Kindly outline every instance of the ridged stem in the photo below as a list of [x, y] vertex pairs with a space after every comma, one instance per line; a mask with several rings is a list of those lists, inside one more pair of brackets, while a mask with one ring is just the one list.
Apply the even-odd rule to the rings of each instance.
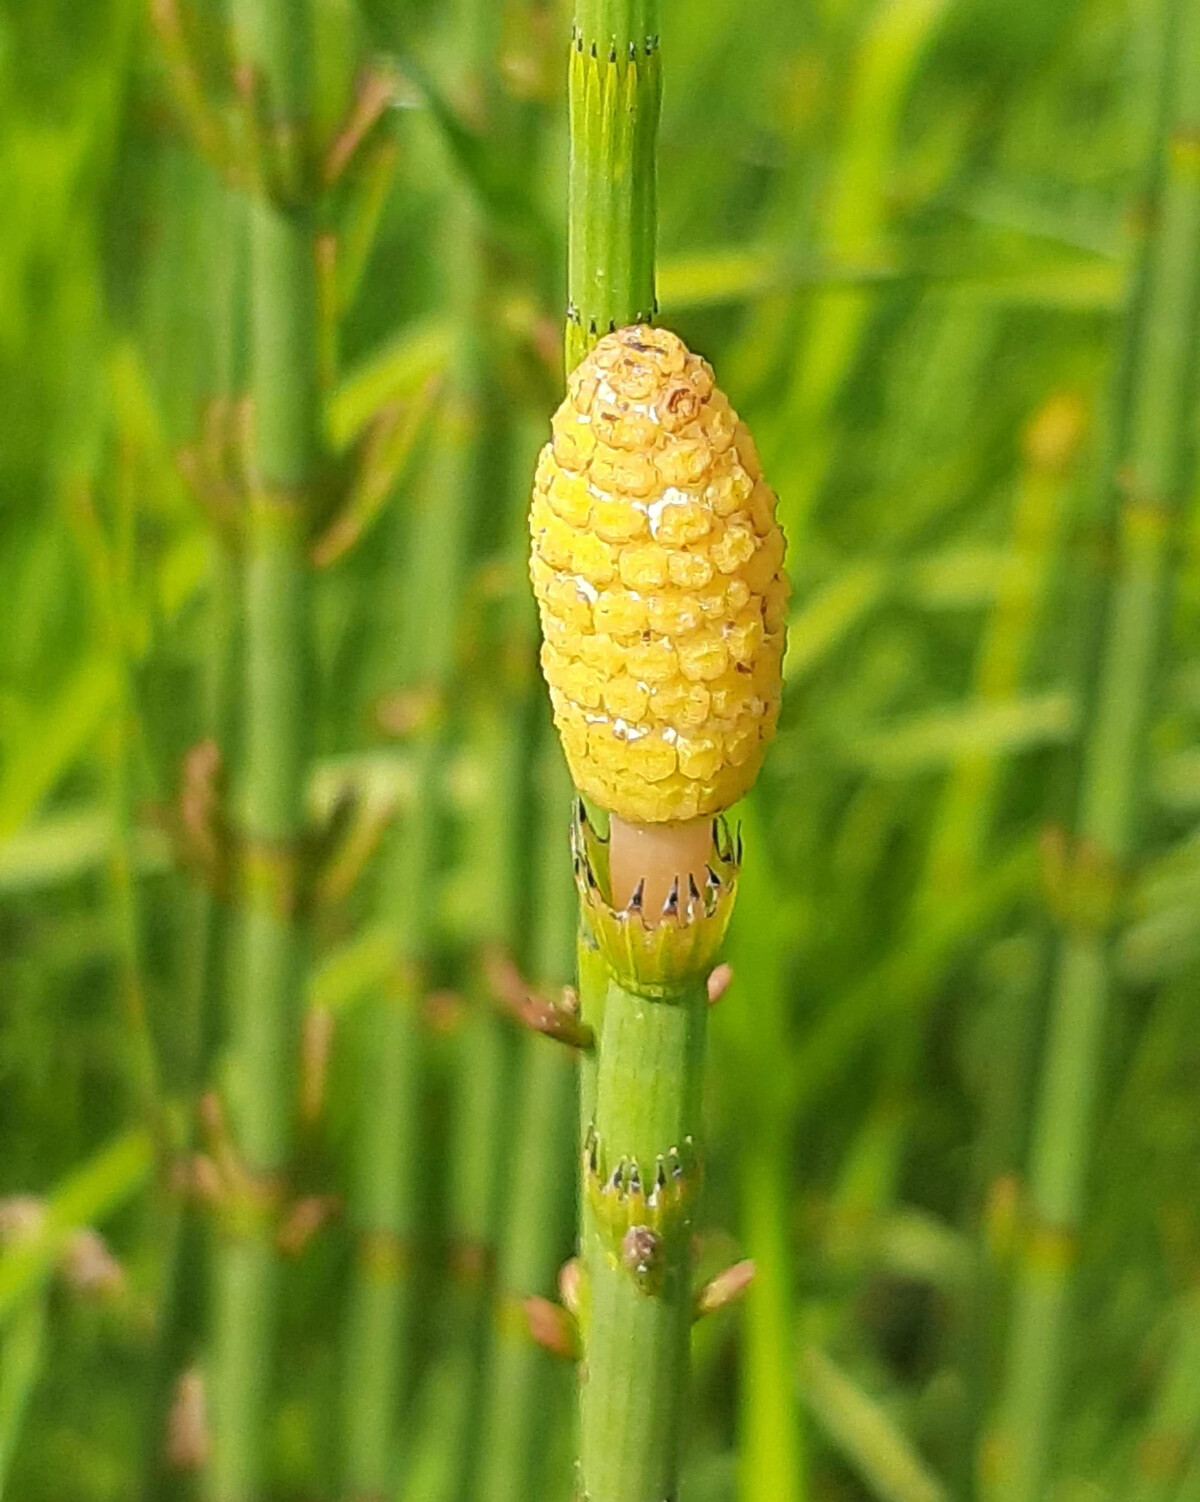
[[[700, 1094], [707, 1002], [702, 981], [655, 1001], [624, 988], [585, 941], [580, 948], [580, 1000], [584, 1021], [595, 1030], [596, 1048], [581, 1070], [581, 1102], [584, 1139], [580, 1252], [583, 1274], [580, 1385], [580, 1493], [586, 1502], [672, 1502], [676, 1498], [691, 1324], [690, 1223], [699, 1177]], [[655, 314], [656, 145], [662, 88], [655, 0], [577, 0], [569, 64], [568, 371], [602, 334]], [[661, 1167], [671, 1187], [650, 1200]]]
[[[452, 1500], [473, 1495], [481, 1435], [485, 1340], [492, 1293], [497, 1234], [513, 1139], [509, 1108], [513, 1040], [509, 1029], [486, 999], [476, 996], [455, 1036], [455, 1100], [448, 1217], [453, 1254], [448, 1326], [448, 1357], [461, 1374], [446, 1423], [451, 1483], [442, 1495]], [[470, 864], [488, 876], [480, 929], [484, 942], [510, 949], [515, 944], [520, 834], [520, 781], [525, 742], [519, 719], [499, 693], [482, 706], [476, 740], [490, 783], [473, 831], [478, 853]]]
[[395, 1462], [396, 1422], [408, 1376], [407, 1338], [412, 1296], [412, 1266], [419, 1211], [418, 1157], [421, 1057], [419, 1013], [429, 921], [429, 882], [436, 846], [436, 805], [429, 794], [438, 764], [438, 742], [429, 737], [417, 747], [416, 779], [419, 792], [413, 806], [390, 832], [379, 904], [395, 927], [396, 962], [390, 981], [366, 1001], [358, 1021], [355, 1084], [358, 1107], [347, 1212], [356, 1247], [347, 1300], [342, 1391], [343, 1495], [360, 1500], [387, 1496]]
[[1189, 4], [1171, 4], [1164, 60], [1171, 125], [1163, 141], [1154, 231], [1148, 241], [1144, 305], [1135, 329], [1135, 352], [1115, 481], [1120, 497], [1114, 576], [1106, 611], [1097, 689], [1086, 721], [1072, 889], [1066, 900], [1033, 1135], [1029, 1188], [1032, 1223], [1018, 1266], [1001, 1426], [986, 1461], [993, 1494], [1007, 1502], [1037, 1502], [1045, 1493], [1069, 1350], [1069, 1299], [1084, 1198], [1105, 1026], [1113, 979], [1108, 939], [1119, 875], [1137, 845], [1146, 717], [1154, 694], [1161, 629], [1170, 578], [1170, 540], [1191, 436], [1200, 258], [1200, 180], [1195, 142], [1200, 122], [1200, 10]]
[[[169, 1411], [179, 1376], [197, 1359], [205, 1315], [203, 1292], [208, 1248], [207, 1218], [202, 1206], [184, 1201], [176, 1205], [168, 1231], [160, 1333], [150, 1381], [143, 1494], [147, 1502], [195, 1495], [195, 1485], [170, 1467], [165, 1440]], [[221, 1026], [229, 968], [230, 913], [225, 894], [217, 894], [211, 876], [194, 878], [187, 895], [187, 987], [181, 1008], [176, 1089], [188, 1100], [207, 1078]], [[223, 772], [235, 765], [241, 637], [240, 563], [228, 537], [214, 527], [209, 538], [209, 588], [207, 604], [207, 637], [202, 686], [202, 733], [218, 747]], [[208, 302], [213, 399], [227, 405], [235, 398], [246, 245], [244, 204], [205, 170], [198, 180], [208, 231], [204, 244], [210, 267]]]
[[[433, 940], [432, 896], [438, 865], [442, 736], [435, 723], [420, 731], [415, 744], [415, 797], [412, 808], [392, 830], [384, 852], [380, 904], [386, 921], [395, 925], [396, 965], [390, 986], [369, 1001], [360, 1023], [361, 1072], [357, 1084], [358, 1109], [349, 1215], [357, 1245], [347, 1304], [342, 1392], [343, 1496], [368, 1500], [384, 1495], [407, 1446], [395, 1429], [407, 1381], [407, 1341], [412, 1294], [411, 1260], [420, 1208], [415, 1168], [420, 1148], [421, 1029], [418, 1016]], [[466, 497], [444, 460], [447, 432], [458, 425], [453, 404], [440, 415], [439, 460], [424, 491], [403, 575], [405, 635], [402, 680], [413, 691], [442, 689], [449, 663], [450, 621], [463, 542]]]
[[[552, 1296], [568, 1218], [569, 1162], [575, 1092], [570, 1052], [557, 1042], [527, 1033], [521, 1040], [512, 1132], [513, 1152], [505, 1224], [500, 1243], [496, 1279], [498, 1305], [482, 1422], [481, 1460], [476, 1496], [488, 1502], [520, 1502], [540, 1493], [550, 1356], [530, 1340], [519, 1301], [530, 1295]], [[574, 889], [563, 834], [569, 811], [570, 787], [559, 748], [547, 738], [537, 774], [542, 816], [539, 843], [534, 979], [550, 995], [571, 974], [575, 927]]]
[[[215, 1502], [249, 1502], [263, 1494], [266, 1414], [276, 1327], [277, 1275], [272, 1208], [289, 1154], [305, 957], [298, 915], [304, 823], [303, 797], [312, 717], [310, 578], [307, 557], [307, 493], [316, 468], [320, 428], [316, 360], [316, 293], [312, 227], [305, 211], [284, 209], [261, 195], [250, 206], [250, 378], [253, 412], [250, 492], [245, 513], [245, 598], [244, 756], [238, 807], [242, 833], [239, 956], [231, 1007], [226, 1096], [232, 1142], [253, 1186], [229, 1215], [217, 1258], [210, 1405], [214, 1444], [208, 1490]], [[232, 9], [239, 55], [261, 70], [280, 127], [300, 132], [308, 99], [311, 14], [307, 0], [239, 0]]]
[[653, 318], [657, 305], [655, 291], [656, 184], [655, 152], [661, 100], [661, 71], [656, 0], [579, 0], [575, 13], [569, 65], [569, 193], [567, 367], [572, 368], [598, 338], [609, 330]]
[[699, 1136], [707, 995], [702, 981], [654, 1000], [636, 993], [593, 965], [581, 973], [581, 1015], [596, 1031], [594, 1111], [584, 1137], [581, 1254], [583, 1271], [580, 1454], [581, 1495], [589, 1502], [674, 1502], [677, 1496], [692, 1306], [691, 1275], [692, 1219], [700, 1183]]
[[[416, 739], [417, 789], [413, 810], [393, 833], [385, 858], [382, 903], [387, 920], [397, 923], [397, 972], [391, 993], [375, 998], [363, 1020], [362, 1051], [370, 1065], [359, 1082], [354, 1184], [349, 1213], [359, 1240], [347, 1307], [343, 1376], [343, 1496], [365, 1501], [385, 1494], [396, 1471], [411, 1459], [408, 1434], [397, 1437], [396, 1423], [407, 1380], [406, 1352], [412, 1284], [408, 1255], [420, 1211], [413, 1171], [419, 1152], [420, 1031], [416, 1015], [434, 941], [432, 899], [439, 863], [441, 765], [444, 751], [440, 701]], [[439, 701], [448, 689], [454, 664], [456, 606], [477, 487], [477, 437], [480, 421], [479, 291], [481, 268], [473, 210], [457, 205], [450, 216], [448, 261], [459, 322], [446, 391], [438, 414], [431, 465], [415, 501], [402, 580], [402, 658], [399, 675], [405, 688]], [[459, 1463], [463, 1445], [455, 1441], [449, 1466]], [[491, 1130], [483, 1133], [485, 1147], [496, 1139]], [[456, 1482], [445, 1495], [458, 1496]]]

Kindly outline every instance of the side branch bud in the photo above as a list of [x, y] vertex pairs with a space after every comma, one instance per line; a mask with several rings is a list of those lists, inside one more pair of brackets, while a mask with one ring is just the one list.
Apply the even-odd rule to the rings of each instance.
[[577, 998], [570, 986], [563, 989], [561, 1001], [555, 1002], [531, 990], [507, 956], [492, 952], [484, 962], [488, 983], [508, 1015], [521, 1026], [577, 1049], [590, 1050], [595, 1046], [594, 1030], [579, 1018]]
[[576, 1320], [563, 1306], [540, 1296], [532, 1296], [525, 1299], [523, 1306], [531, 1338], [553, 1355], [568, 1360], [578, 1360], [580, 1353], [579, 1333]]
[[756, 1275], [756, 1263], [751, 1259], [745, 1259], [724, 1270], [697, 1291], [694, 1302], [693, 1318], [698, 1319], [736, 1301], [741, 1297]]

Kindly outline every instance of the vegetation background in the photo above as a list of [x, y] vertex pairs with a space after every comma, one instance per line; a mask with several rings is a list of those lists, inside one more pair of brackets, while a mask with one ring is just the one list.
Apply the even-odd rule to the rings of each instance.
[[[295, 694], [311, 745], [301, 918], [305, 1004], [278, 1107], [297, 1124], [287, 1172], [263, 1202], [237, 1153], [220, 1100], [247, 1086], [229, 1021], [244, 969], [236, 883], [248, 726], [274, 672], [246, 679], [245, 389], [258, 287], [247, 277], [247, 199], [197, 150], [254, 119], [215, 4], [3, 0], [0, 30], [0, 1493], [19, 1502], [199, 1496], [212, 1461], [211, 1390], [239, 1391], [210, 1267], [268, 1214], [280, 1330], [243, 1368], [264, 1420], [250, 1436], [267, 1498], [565, 1499], [571, 1494], [571, 1368], [530, 1339], [567, 1340], [550, 1300], [571, 1240], [575, 1132], [568, 1051], [516, 1025], [527, 988], [569, 981], [573, 903], [565, 846], [567, 793], [542, 698], [522, 533], [529, 478], [562, 382], [566, 8], [539, 0], [317, 0], [312, 119], [329, 147], [313, 227], [322, 465], [313, 491], [311, 680]], [[737, 979], [713, 1015], [705, 1263], [754, 1257], [758, 1275], [742, 1302], [697, 1324], [686, 1502], [972, 1498], [1187, 1502], [1200, 1496], [1200, 749], [1200, 507], [1195, 472], [1197, 28], [1189, 4], [1147, 0], [666, 0], [662, 21], [660, 316], [707, 356], [758, 440], [789, 536], [795, 599], [780, 738], [742, 820], [748, 855], [729, 954]], [[1110, 841], [1075, 813], [1080, 779], [1129, 794]], [[1061, 955], [1093, 945], [1098, 969], [1064, 1001]]]

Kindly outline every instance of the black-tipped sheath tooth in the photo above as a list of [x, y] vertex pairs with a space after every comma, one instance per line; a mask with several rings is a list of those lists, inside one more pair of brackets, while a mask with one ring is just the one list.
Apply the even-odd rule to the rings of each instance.
[[628, 1189], [631, 1194], [640, 1194], [641, 1190], [641, 1185], [640, 1172], [635, 1160], [631, 1166], [628, 1177]]
[[677, 917], [679, 909], [680, 882], [677, 874], [663, 906], [662, 913], [664, 917]]
[[640, 915], [643, 911], [643, 907], [645, 887], [645, 879], [643, 876], [639, 881], [627, 904], [627, 911]]
[[693, 873], [689, 871], [688, 876], [689, 902], [689, 906], [692, 910], [700, 903], [701, 895], [696, 883]]

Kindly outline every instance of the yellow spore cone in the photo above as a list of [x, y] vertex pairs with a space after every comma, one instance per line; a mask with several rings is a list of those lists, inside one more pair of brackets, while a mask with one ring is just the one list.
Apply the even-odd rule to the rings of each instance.
[[638, 325], [606, 335], [571, 374], [566, 398], [553, 418], [553, 437], [539, 458], [531, 510], [531, 572], [544, 634], [541, 660], [570, 770], [579, 790], [629, 824], [687, 821], [726, 809], [752, 786], [778, 718], [788, 590], [774, 493], [763, 478], [751, 435], [715, 384], [711, 367], [668, 330]]

